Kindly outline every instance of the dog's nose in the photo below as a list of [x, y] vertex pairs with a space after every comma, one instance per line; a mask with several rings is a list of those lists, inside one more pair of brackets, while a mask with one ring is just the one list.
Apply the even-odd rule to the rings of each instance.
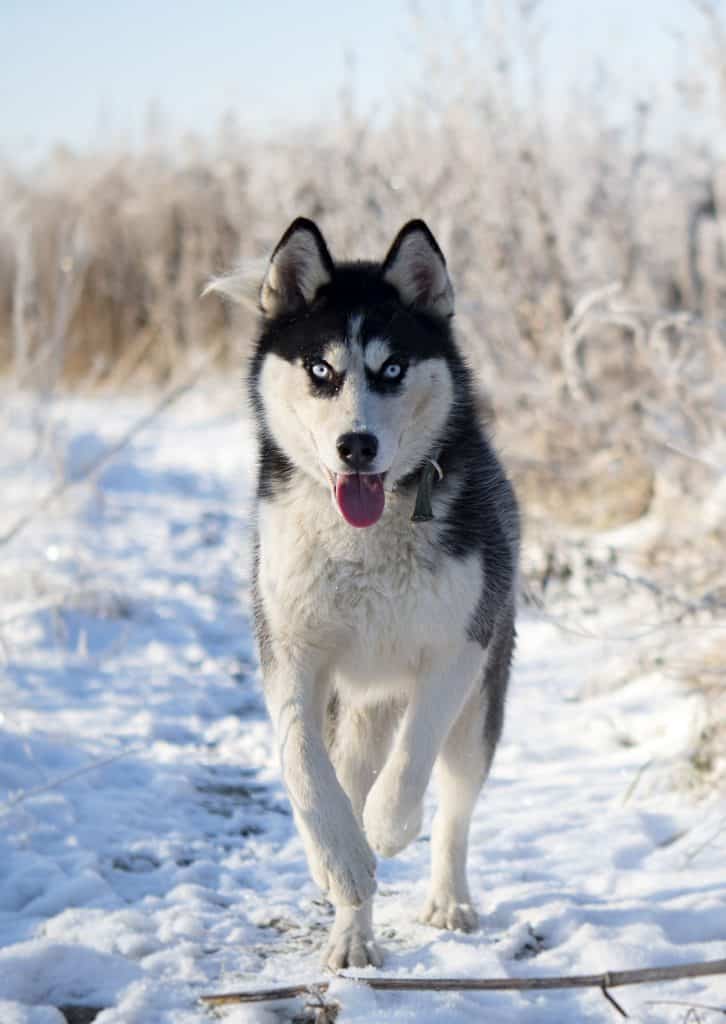
[[336, 445], [339, 456], [350, 468], [357, 471], [366, 470], [376, 457], [378, 450], [378, 440], [373, 434], [362, 432], [350, 432], [339, 436]]

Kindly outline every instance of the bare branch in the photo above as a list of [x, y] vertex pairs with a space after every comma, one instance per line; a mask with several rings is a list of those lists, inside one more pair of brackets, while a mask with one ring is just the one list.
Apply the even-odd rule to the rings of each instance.
[[[399, 978], [342, 976], [366, 985], [375, 990], [396, 991], [535, 991], [588, 988], [611, 989], [616, 987], [689, 978], [726, 974], [726, 958], [715, 961], [621, 971], [606, 972], [601, 974], [565, 976], [541, 976], [525, 978], [474, 979], [468, 978]], [[270, 989], [202, 996], [201, 1001], [207, 1005], [218, 1006], [240, 1003], [290, 999], [300, 995], [308, 995], [314, 988], [322, 993], [329, 989], [329, 982], [319, 982], [315, 986], [302, 984]]]
[[8, 813], [21, 804], [33, 797], [55, 789], [59, 788], [67, 782], [99, 769], [131, 755], [141, 752], [144, 748], [137, 745], [95, 761], [90, 764], [57, 777], [42, 785], [18, 793], [5, 803], [0, 805], [0, 815]]

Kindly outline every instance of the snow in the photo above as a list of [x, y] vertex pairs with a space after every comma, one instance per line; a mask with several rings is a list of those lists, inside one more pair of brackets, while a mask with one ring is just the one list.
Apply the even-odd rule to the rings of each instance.
[[[317, 960], [332, 913], [310, 880], [279, 778], [260, 691], [249, 618], [249, 513], [254, 450], [239, 394], [224, 382], [210, 382], [164, 412], [91, 482], [78, 483], [2, 550], [0, 636], [0, 1020], [5, 1024], [63, 1024], [58, 1007], [70, 1004], [100, 1006], [99, 1024], [198, 1024], [211, 1018], [197, 1000], [200, 994], [324, 979]], [[590, 618], [585, 638], [525, 611], [504, 741], [476, 814], [471, 843], [471, 882], [482, 912], [482, 929], [474, 935], [439, 933], [414, 921], [427, 878], [428, 831], [402, 856], [380, 864], [376, 927], [387, 955], [383, 973], [392, 976], [514, 976], [597, 972], [726, 957], [726, 806], [674, 787], [674, 765], [688, 753], [703, 722], [700, 701], [657, 672], [624, 683], [618, 672], [617, 629], [627, 611], [615, 607]], [[60, 479], [80, 480], [86, 464], [150, 409], [151, 397], [60, 398], [41, 407], [26, 396], [4, 396], [1, 532]], [[379, 993], [338, 977], [330, 986], [344, 1022], [466, 1021], [566, 1022], [613, 1021], [614, 1011], [597, 990], [537, 993]], [[726, 977], [616, 990], [617, 998], [636, 1021], [682, 1021], [685, 1008], [647, 1005], [653, 999], [726, 1006]], [[230, 1008], [223, 1016], [231, 1024], [288, 1020], [300, 1001]]]

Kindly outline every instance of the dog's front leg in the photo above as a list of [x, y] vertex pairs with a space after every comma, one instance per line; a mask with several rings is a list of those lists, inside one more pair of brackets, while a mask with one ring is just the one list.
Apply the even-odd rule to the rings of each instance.
[[366, 801], [363, 818], [366, 837], [375, 851], [385, 857], [393, 856], [416, 839], [421, 829], [423, 800], [439, 750], [474, 684], [483, 677], [485, 654], [478, 644], [468, 642], [456, 656], [439, 659], [417, 680], [391, 752]]
[[313, 673], [305, 674], [299, 667], [278, 665], [265, 681], [267, 702], [276, 732], [283, 777], [305, 845], [311, 872], [315, 880], [328, 895], [336, 907], [360, 907], [375, 891], [375, 858], [355, 818], [350, 801], [339, 784], [323, 740], [322, 713], [327, 691]]

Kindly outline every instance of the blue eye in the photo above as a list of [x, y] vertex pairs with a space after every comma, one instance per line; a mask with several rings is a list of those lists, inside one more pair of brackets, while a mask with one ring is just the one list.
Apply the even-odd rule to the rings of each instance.
[[383, 369], [382, 376], [388, 380], [396, 380], [402, 375], [402, 367], [399, 363], [393, 362], [388, 362]]
[[312, 364], [310, 371], [314, 378], [323, 381], [327, 381], [332, 380], [333, 376], [332, 368], [326, 363], [322, 361], [317, 362]]

